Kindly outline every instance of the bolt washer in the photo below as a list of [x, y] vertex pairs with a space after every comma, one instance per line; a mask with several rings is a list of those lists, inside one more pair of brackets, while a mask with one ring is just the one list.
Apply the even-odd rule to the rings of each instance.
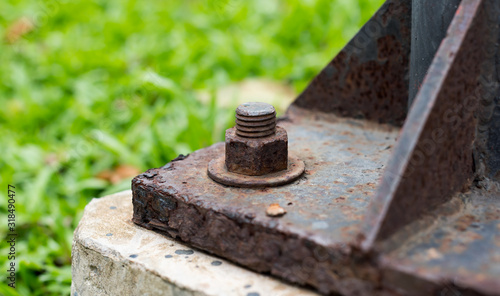
[[304, 162], [294, 155], [289, 152], [288, 159], [288, 169], [277, 172], [259, 176], [252, 176], [239, 174], [230, 172], [226, 169], [225, 162], [225, 156], [220, 157], [211, 161], [208, 166], [208, 174], [210, 178], [217, 182], [228, 186], [252, 188], [273, 187], [284, 185], [292, 182], [298, 179], [303, 173], [305, 169], [305, 165]]

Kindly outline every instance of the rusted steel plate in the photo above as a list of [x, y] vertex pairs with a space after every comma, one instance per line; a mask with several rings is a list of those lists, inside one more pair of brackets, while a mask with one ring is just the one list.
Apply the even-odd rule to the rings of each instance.
[[467, 189], [474, 179], [473, 154], [476, 120], [473, 116], [479, 99], [475, 94], [478, 87], [480, 69], [484, 55], [481, 47], [486, 43], [481, 32], [485, 30], [484, 2], [479, 0], [463, 0], [433, 63], [403, 127], [402, 132], [368, 212], [365, 223], [367, 237], [363, 245], [364, 250], [371, 249], [376, 241], [386, 239], [397, 230], [436, 206], [449, 200], [456, 192]]
[[388, 0], [374, 16], [363, 27], [360, 31], [311, 83], [293, 104], [303, 108], [325, 112], [329, 112], [346, 117], [362, 118], [382, 123], [389, 123], [401, 126], [406, 118], [408, 102], [411, 20], [411, 0]]
[[[407, 229], [405, 229], [406, 239], [399, 239], [405, 236], [403, 232], [398, 234], [397, 248], [382, 256], [381, 262], [384, 269], [398, 271], [400, 280], [396, 281], [397, 276], [393, 273], [392, 285], [408, 288], [415, 278], [421, 278], [435, 284], [416, 290], [423, 295], [439, 289], [449, 295], [469, 295], [471, 291], [476, 291], [486, 295], [500, 295], [500, 187], [495, 188], [496, 184], [491, 184], [491, 190], [475, 189], [465, 194], [460, 194], [451, 202], [444, 205], [437, 215], [428, 215], [429, 226], [421, 229], [413, 227], [415, 231], [413, 236], [408, 237]], [[401, 277], [413, 278], [402, 282]]]
[[[134, 222], [138, 224], [184, 241], [193, 246], [229, 259], [259, 272], [270, 273], [292, 282], [311, 286], [326, 294], [337, 291], [350, 295], [349, 289], [373, 290], [378, 285], [368, 258], [356, 257], [357, 251], [350, 246], [356, 241], [362, 219], [369, 200], [373, 194], [399, 130], [389, 125], [380, 125], [353, 119], [341, 119], [333, 115], [325, 115], [292, 108], [288, 120], [279, 124], [288, 130], [290, 151], [306, 162], [306, 174], [294, 183], [281, 187], [258, 189], [233, 188], [216, 183], [207, 176], [206, 172], [209, 161], [224, 154], [224, 143], [218, 144], [198, 151], [183, 160], [173, 162], [162, 168], [149, 170], [133, 180]], [[273, 218], [266, 215], [266, 209], [276, 202], [288, 212], [280, 218]]]

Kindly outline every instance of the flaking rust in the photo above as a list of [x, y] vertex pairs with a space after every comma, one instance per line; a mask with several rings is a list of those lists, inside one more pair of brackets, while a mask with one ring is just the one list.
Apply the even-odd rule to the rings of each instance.
[[261, 138], [245, 138], [237, 135], [236, 128], [227, 129], [225, 137], [226, 142], [225, 159], [225, 164], [228, 171], [239, 174], [254, 176], [259, 176], [286, 170], [288, 166], [288, 139], [286, 131], [281, 127], [276, 127], [276, 132], [271, 135], [265, 136]]

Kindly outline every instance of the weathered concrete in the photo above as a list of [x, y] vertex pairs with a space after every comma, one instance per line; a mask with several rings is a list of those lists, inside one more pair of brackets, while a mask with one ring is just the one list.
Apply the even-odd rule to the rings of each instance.
[[245, 296], [270, 295], [317, 295], [312, 292], [288, 285], [273, 278], [255, 273], [234, 265], [227, 261], [190, 248], [178, 242], [137, 226], [131, 222], [132, 212], [131, 192], [127, 191], [90, 201], [85, 210], [84, 215], [74, 234], [72, 271], [73, 275], [72, 296], [101, 295], [241, 295]]

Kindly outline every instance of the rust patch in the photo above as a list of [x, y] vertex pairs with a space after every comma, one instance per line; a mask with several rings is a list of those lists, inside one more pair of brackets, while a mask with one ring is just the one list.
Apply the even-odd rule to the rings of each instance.
[[300, 107], [325, 112], [329, 112], [346, 117], [362, 118], [382, 123], [388, 123], [400, 126], [404, 122], [406, 115], [409, 90], [409, 82], [408, 78], [409, 68], [411, 14], [411, 1], [406, 0], [402, 1], [388, 0], [377, 13], [333, 60], [329, 63], [296, 100], [293, 104]]
[[463, 231], [467, 230], [467, 228], [474, 222], [478, 220], [473, 216], [471, 215], [465, 215], [458, 219], [457, 223], [455, 227], [458, 230]]
[[272, 173], [287, 169], [288, 151], [288, 139], [286, 131], [281, 127], [276, 127], [276, 133], [272, 135], [260, 138], [244, 138], [236, 134], [236, 128], [231, 128], [226, 131], [225, 140], [226, 145], [225, 156], [225, 163], [228, 171], [235, 173], [252, 176], [258, 176]]

